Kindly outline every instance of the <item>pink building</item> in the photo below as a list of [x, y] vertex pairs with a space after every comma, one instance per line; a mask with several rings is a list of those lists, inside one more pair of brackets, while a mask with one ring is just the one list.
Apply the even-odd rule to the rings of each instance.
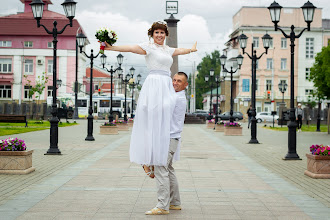
[[[44, 75], [50, 79], [46, 83], [44, 92], [40, 95], [40, 100], [46, 100], [48, 96], [52, 96], [53, 74], [53, 36], [47, 33], [42, 27], [37, 28], [37, 23], [33, 16], [30, 4], [33, 0], [20, 0], [25, 6], [24, 12], [6, 16], [0, 17], [0, 101], [7, 102], [10, 100], [22, 101], [29, 100], [28, 94], [29, 88], [27, 85], [27, 80], [31, 80], [31, 85], [35, 85], [37, 79]], [[58, 35], [57, 52], [57, 79], [62, 79], [62, 85], [58, 90], [58, 96], [63, 96], [69, 94], [74, 94], [73, 87], [75, 81], [76, 69], [76, 34], [78, 29], [82, 29], [78, 21], [73, 19], [73, 27], [67, 27], [62, 35]], [[45, 25], [47, 29], [52, 30], [54, 19], [58, 22], [57, 28], [62, 29], [69, 21], [65, 15], [48, 10], [49, 4], [53, 4], [51, 0], [43, 0], [45, 6], [41, 24]], [[86, 58], [79, 53], [78, 58], [79, 67], [78, 70], [78, 82], [83, 85], [83, 78], [86, 74], [85, 69]]]
[[[274, 25], [271, 20], [269, 10], [265, 7], [242, 7], [233, 17], [233, 31], [230, 36], [231, 40], [227, 42], [227, 58], [233, 58], [242, 53], [237, 37], [243, 32], [248, 38], [247, 47], [245, 51], [252, 55], [252, 42], [254, 43], [254, 47], [259, 57], [265, 50], [262, 43], [262, 36], [267, 33], [273, 38], [272, 42], [267, 54], [263, 55], [257, 64], [257, 74], [256, 109], [258, 113], [264, 111], [268, 112], [278, 110], [279, 105], [282, 101], [282, 93], [279, 91], [278, 84], [282, 81], [288, 84], [287, 90], [284, 94], [284, 100], [288, 106], [290, 102], [290, 40], [285, 38], [280, 31], [274, 31]], [[330, 38], [330, 29], [324, 26], [324, 21], [322, 21], [322, 9], [316, 8], [314, 18], [311, 24], [311, 31], [305, 31], [301, 37], [295, 41], [294, 73], [295, 83], [295, 101], [300, 102], [307, 101], [310, 94], [314, 88], [313, 83], [308, 81], [309, 71], [313, 64], [317, 53], [320, 52], [323, 46], [327, 46]], [[241, 70], [234, 74], [235, 86], [234, 94], [235, 100], [235, 110], [245, 113], [248, 107], [251, 103], [251, 70], [252, 61], [245, 54]], [[303, 16], [301, 8], [283, 8], [281, 14], [279, 25], [288, 35], [290, 32], [290, 26], [294, 25], [297, 33], [307, 26]], [[221, 104], [229, 109], [229, 103]], [[225, 88], [229, 87], [225, 85]], [[227, 90], [221, 90], [226, 92]]]

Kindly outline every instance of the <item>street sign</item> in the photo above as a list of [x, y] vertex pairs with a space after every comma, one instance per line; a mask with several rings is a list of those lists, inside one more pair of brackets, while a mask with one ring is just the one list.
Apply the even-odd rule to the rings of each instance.
[[191, 94], [191, 98], [194, 98], [194, 96], [195, 95]]

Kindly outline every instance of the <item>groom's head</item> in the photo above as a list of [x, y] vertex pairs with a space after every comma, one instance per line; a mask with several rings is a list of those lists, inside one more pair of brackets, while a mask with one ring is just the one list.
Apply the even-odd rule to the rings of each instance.
[[186, 73], [182, 72], [180, 72], [176, 73], [173, 77], [173, 86], [176, 92], [179, 92], [185, 89], [188, 85], [188, 77]]

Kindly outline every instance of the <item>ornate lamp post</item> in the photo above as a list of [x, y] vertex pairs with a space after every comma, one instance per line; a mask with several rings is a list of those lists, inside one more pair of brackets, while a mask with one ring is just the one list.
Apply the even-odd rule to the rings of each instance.
[[[240, 69], [243, 61], [243, 56], [239, 54], [236, 58], [236, 59], [233, 63], [230, 68], [230, 71], [227, 70], [225, 66], [227, 59], [228, 58], [224, 55], [223, 54], [220, 58], [220, 60], [224, 74], [229, 73], [230, 73], [231, 77], [231, 98], [230, 107], [231, 105], [230, 112], [230, 122], [232, 122], [234, 121], [233, 112], [233, 74], [237, 72], [238, 69]], [[235, 70], [233, 70], [233, 66], [237, 66], [238, 63], [238, 68]], [[225, 74], [224, 77], [226, 77]]]
[[126, 74], [125, 78], [123, 78], [123, 75], [120, 75], [121, 80], [125, 87], [125, 101], [124, 116], [124, 121], [127, 122], [127, 85], [129, 82], [130, 78], [130, 74]]
[[252, 61], [252, 80], [251, 99], [252, 108], [251, 129], [251, 138], [249, 142], [251, 144], [257, 144], [259, 143], [257, 139], [257, 127], [256, 123], [257, 123], [255, 116], [256, 116], [256, 92], [255, 94], [256, 88], [256, 66], [257, 60], [258, 60], [265, 54], [267, 54], [267, 52], [270, 46], [270, 42], [272, 39], [272, 37], [266, 33], [262, 38], [265, 51], [259, 56], [257, 56], [256, 51], [255, 49], [254, 51], [254, 43], [252, 43], [251, 48], [251, 55], [244, 51], [247, 45], [247, 41], [248, 37], [244, 34], [241, 34], [238, 38], [241, 47], [243, 51], [243, 54], [247, 54], [247, 55]]
[[274, 1], [268, 8], [269, 10], [272, 22], [274, 23], [275, 31], [280, 30], [285, 38], [289, 38], [291, 43], [290, 45], [291, 53], [291, 75], [290, 80], [291, 80], [290, 103], [290, 121], [288, 125], [288, 152], [284, 159], [287, 160], [298, 160], [300, 159], [296, 151], [296, 130], [297, 124], [295, 120], [294, 96], [294, 57], [295, 39], [300, 37], [303, 33], [306, 30], [310, 31], [310, 25], [313, 20], [314, 13], [316, 8], [313, 4], [308, 1], [301, 7], [304, 17], [305, 21], [307, 24], [307, 28], [304, 28], [297, 36], [294, 31], [295, 28], [293, 24], [291, 27], [291, 32], [288, 36], [279, 26], [278, 28], [278, 23], [280, 20], [281, 8], [282, 8], [279, 4]]
[[282, 81], [278, 84], [279, 89], [282, 94], [282, 103], [284, 103], [284, 93], [286, 92], [287, 88], [288, 85]]
[[62, 154], [58, 148], [58, 124], [59, 120], [57, 116], [57, 111], [58, 113], [56, 102], [56, 96], [57, 96], [56, 92], [57, 88], [56, 89], [57, 73], [57, 36], [63, 33], [67, 26], [72, 27], [72, 21], [75, 16], [76, 4], [73, 0], [66, 0], [62, 3], [66, 16], [69, 20], [69, 24], [67, 24], [60, 30], [57, 29], [57, 21], [53, 21], [53, 29], [54, 30], [50, 31], [43, 25], [39, 23], [42, 18], [44, 8], [44, 4], [42, 0], [34, 0], [30, 3], [34, 17], [37, 21], [37, 25], [38, 29], [41, 25], [47, 33], [53, 35], [53, 96], [52, 109], [51, 111], [52, 117], [50, 120], [51, 127], [50, 128], [50, 147], [45, 155], [57, 155]]
[[133, 109], [134, 111], [134, 99], [133, 101], [134, 95], [134, 90], [135, 86], [139, 85], [139, 83], [141, 79], [141, 75], [139, 73], [137, 76], [137, 83], [134, 82], [134, 74], [135, 70], [133, 67], [130, 69], [131, 77], [131, 83], [130, 83], [132, 86], [132, 96], [131, 111], [131, 118], [134, 118]]
[[92, 105], [93, 87], [93, 62], [95, 58], [97, 58], [100, 53], [94, 56], [93, 51], [93, 49], [91, 49], [91, 53], [90, 56], [85, 53], [82, 49], [85, 44], [87, 38], [86, 37], [83, 33], [81, 33], [77, 35], [77, 39], [78, 45], [80, 48], [80, 53], [83, 53], [86, 57], [90, 59], [90, 66], [91, 64], [90, 70], [91, 68], [90, 75], [90, 87], [89, 113], [88, 118], [87, 116], [88, 122], [87, 137], [84, 139], [87, 141], [93, 141], [95, 140], [93, 136], [93, 117], [92, 113], [93, 113]]
[[111, 81], [110, 101], [109, 119], [109, 122], [112, 122], [113, 120], [113, 112], [112, 108], [113, 104], [112, 99], [113, 101], [113, 73], [117, 72], [118, 70], [118, 75], [121, 75], [123, 71], [121, 68], [121, 64], [122, 66], [124, 56], [121, 54], [120, 53], [117, 57], [117, 61], [119, 65], [120, 66], [113, 70], [113, 66], [111, 66], [110, 70], [105, 67], [107, 57], [104, 53], [102, 56], [101, 54], [101, 62], [104, 69], [106, 69], [106, 71], [110, 73]]
[[217, 91], [216, 100], [216, 108], [215, 115], [216, 113], [215, 120], [215, 124], [217, 124], [218, 120], [218, 113], [219, 115], [218, 108], [218, 101], [219, 97], [218, 99], [219, 93], [218, 95], [218, 90], [221, 80], [220, 81], [220, 76], [217, 74], [215, 77], [216, 86], [217, 88], [216, 93]]
[[213, 90], [212, 86], [213, 88], [212, 78], [214, 75], [214, 69], [212, 68], [211, 67], [209, 75], [205, 75], [205, 82], [208, 82], [209, 80], [210, 84], [210, 92], [211, 90], [210, 99], [210, 103], [209, 114], [209, 118], [212, 118], [212, 103], [213, 105], [212, 100], [212, 88]]

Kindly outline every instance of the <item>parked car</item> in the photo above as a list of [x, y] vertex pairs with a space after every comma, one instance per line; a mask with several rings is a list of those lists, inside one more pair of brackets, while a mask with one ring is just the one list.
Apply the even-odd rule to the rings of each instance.
[[213, 115], [212, 114], [210, 115], [209, 111], [203, 110], [198, 110], [193, 113], [192, 114], [196, 116], [205, 118], [205, 119], [209, 120], [213, 118]]
[[[256, 117], [257, 123], [266, 122], [273, 122], [273, 115], [269, 112], [261, 112], [257, 113]], [[279, 117], [278, 115], [274, 115], [274, 120], [277, 121]]]
[[[230, 112], [225, 112], [223, 113], [218, 116], [220, 119], [221, 120], [230, 120]], [[233, 112], [233, 116], [235, 121], [242, 120], [243, 118], [243, 114], [240, 112]]]

